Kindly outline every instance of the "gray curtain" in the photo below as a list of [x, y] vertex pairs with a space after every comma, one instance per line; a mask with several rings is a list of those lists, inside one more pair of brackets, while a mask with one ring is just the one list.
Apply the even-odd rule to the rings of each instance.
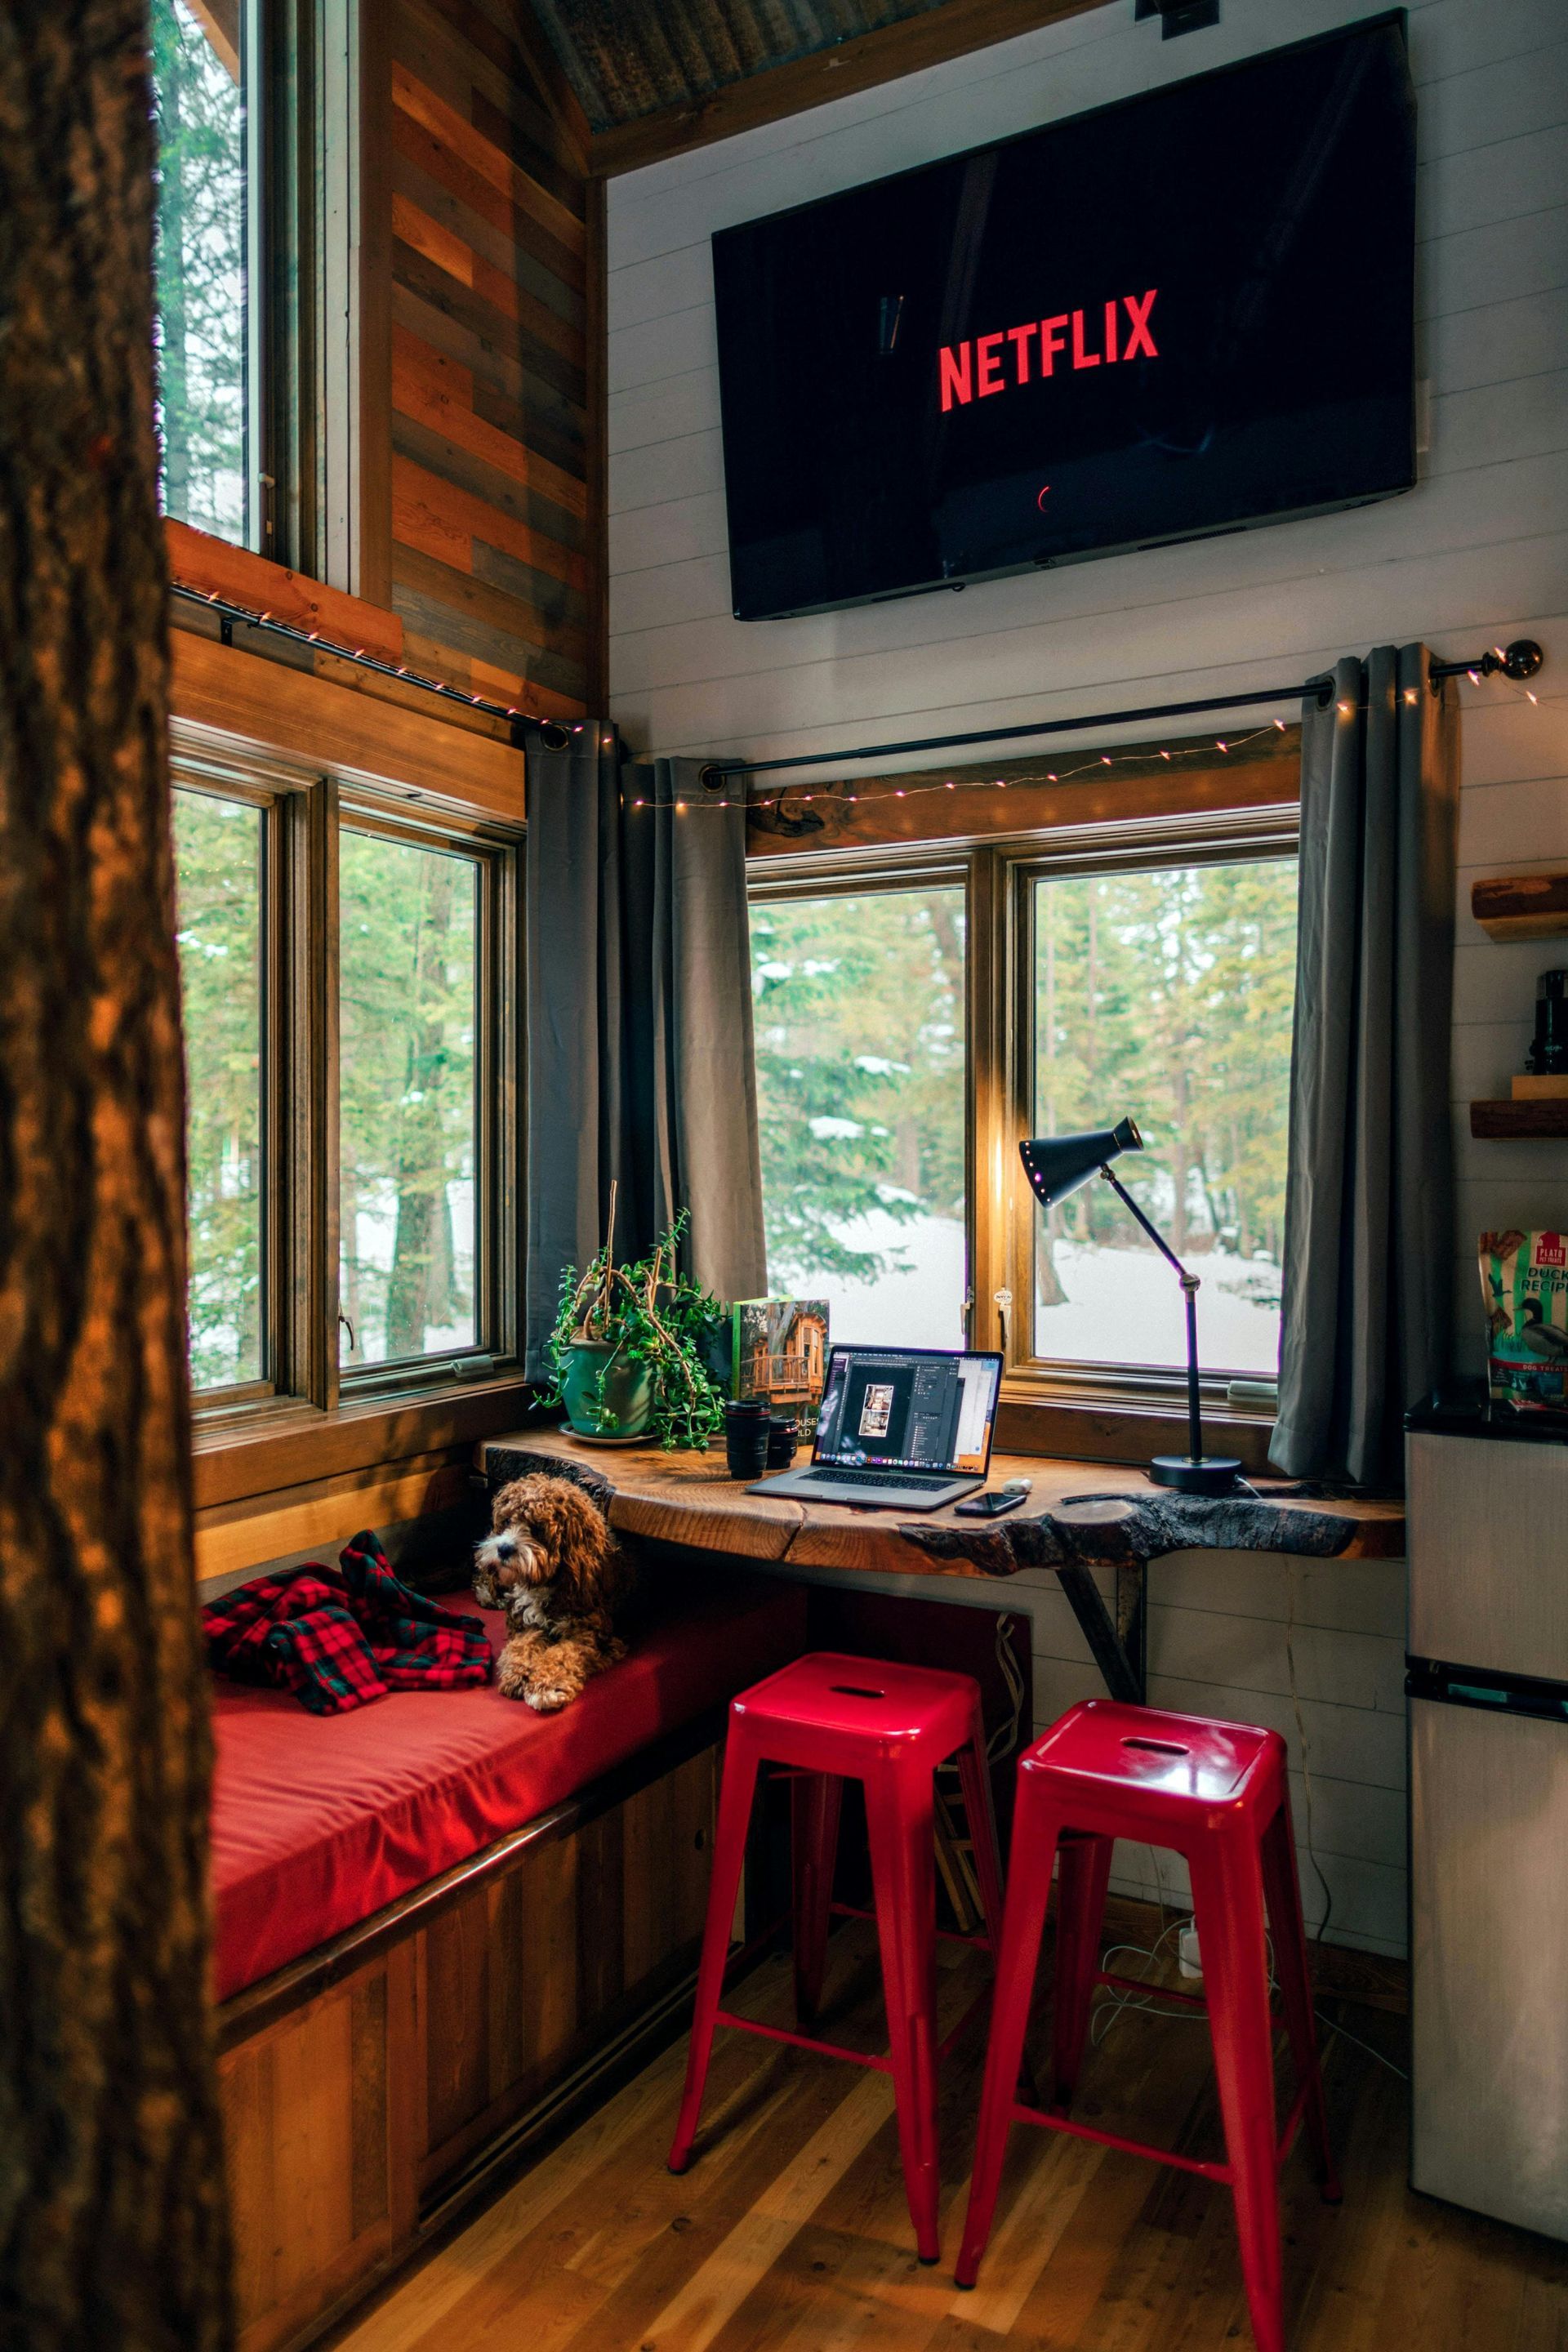
[[1449, 1370], [1454, 1248], [1449, 1076], [1458, 774], [1458, 701], [1447, 681], [1436, 696], [1426, 686], [1427, 650], [1413, 645], [1338, 663], [1326, 706], [1310, 696], [1303, 713], [1300, 921], [1285, 1229], [1279, 1412], [1269, 1460], [1284, 1473], [1391, 1484], [1401, 1477], [1403, 1411]]
[[585, 1264], [603, 1240], [612, 1179], [617, 1182], [616, 1257], [640, 1254], [681, 1207], [690, 1212], [687, 1270], [725, 1301], [757, 1296], [767, 1288], [755, 1091], [744, 852], [745, 816], [740, 786], [705, 788], [693, 761], [623, 767], [613, 730], [588, 724], [564, 751], [530, 750], [527, 760], [526, 917], [528, 1224], [524, 1311], [525, 1369], [533, 1379], [548, 1375], [542, 1347], [555, 1318], [562, 1269]]

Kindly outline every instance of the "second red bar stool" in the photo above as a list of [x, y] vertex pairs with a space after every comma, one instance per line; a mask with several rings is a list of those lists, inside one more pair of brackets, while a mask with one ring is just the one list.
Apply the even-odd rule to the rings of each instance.
[[[1021, 1758], [1005, 1912], [968, 2216], [956, 2273], [960, 2285], [973, 2285], [991, 2231], [1009, 2129], [1015, 2119], [1044, 2125], [1224, 2181], [1233, 2192], [1246, 2289], [1258, 2352], [1285, 2352], [1277, 2174], [1304, 2117], [1327, 2199], [1340, 2197], [1330, 2148], [1289, 1811], [1284, 1742], [1275, 1731], [1094, 1700], [1071, 1709]], [[1226, 2151], [1225, 2163], [1202, 2162], [1080, 2125], [1068, 2116], [1097, 1983], [1126, 1982], [1100, 1969], [1100, 1935], [1114, 1839], [1121, 1837], [1179, 1852], [1188, 1862], [1208, 2010]], [[1052, 1876], [1060, 1853], [1050, 2113], [1020, 2105], [1016, 2091]], [[1282, 2134], [1277, 2132], [1266, 1908], [1298, 2090]]]
[[[679, 2173], [690, 2160], [716, 2025], [742, 2028], [892, 2073], [905, 2184], [921, 2260], [938, 2259], [937, 2042], [936, 2038], [934, 1784], [938, 1766], [956, 1754], [988, 1936], [994, 1942], [1001, 1916], [1001, 1889], [978, 1685], [963, 1675], [831, 1653], [805, 1655], [737, 1697], [731, 1704], [711, 1881], [682, 2106], [668, 2162]], [[800, 2022], [812, 2022], [823, 1978], [842, 1780], [863, 1782], [890, 2050], [889, 2060], [876, 2059], [800, 2033], [784, 2034], [733, 2014], [720, 2005], [756, 1781], [764, 1762], [794, 1768], [793, 1815], [796, 2007]]]

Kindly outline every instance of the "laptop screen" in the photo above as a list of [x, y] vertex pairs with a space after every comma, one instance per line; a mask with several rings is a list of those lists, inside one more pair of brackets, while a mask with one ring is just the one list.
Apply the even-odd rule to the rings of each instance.
[[834, 1348], [830, 1353], [813, 1459], [819, 1465], [984, 1475], [988, 1465], [1002, 1367], [1001, 1355], [887, 1349]]

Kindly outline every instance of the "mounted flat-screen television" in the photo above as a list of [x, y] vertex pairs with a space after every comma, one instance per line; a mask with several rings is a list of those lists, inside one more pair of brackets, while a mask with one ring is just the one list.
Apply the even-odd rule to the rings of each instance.
[[719, 233], [712, 236], [733, 609], [744, 620], [826, 609], [1365, 503], [1413, 486], [1415, 113], [1401, 10], [1033, 131]]

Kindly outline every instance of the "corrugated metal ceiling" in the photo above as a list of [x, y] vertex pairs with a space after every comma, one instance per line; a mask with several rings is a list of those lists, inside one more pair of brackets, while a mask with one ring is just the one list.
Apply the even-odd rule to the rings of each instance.
[[843, 41], [935, 10], [943, 0], [532, 0], [532, 5], [595, 129], [603, 130], [710, 95], [771, 68], [825, 51]]

